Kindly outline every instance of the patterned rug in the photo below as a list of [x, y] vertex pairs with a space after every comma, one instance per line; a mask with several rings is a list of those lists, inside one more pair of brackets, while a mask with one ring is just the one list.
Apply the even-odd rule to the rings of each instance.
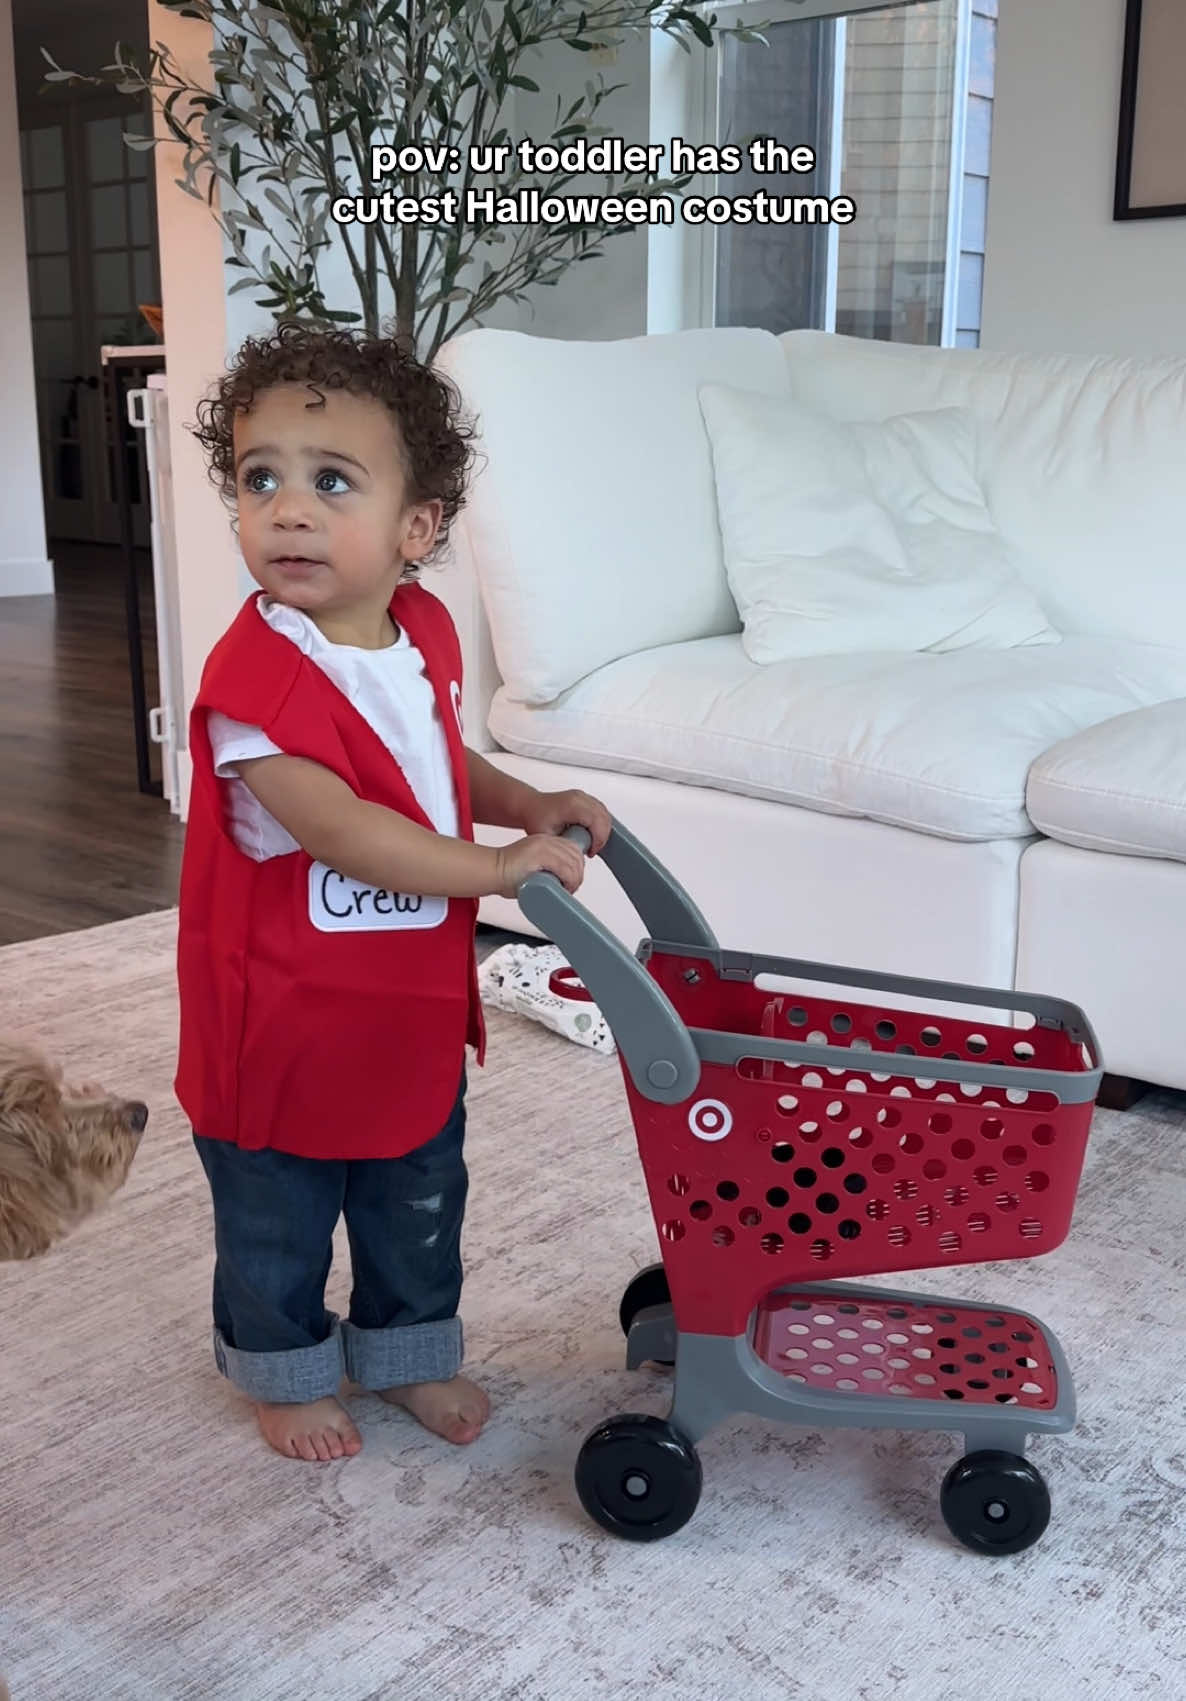
[[[1098, 1113], [1071, 1239], [1046, 1259], [956, 1270], [899, 1284], [1032, 1309], [1059, 1335], [1075, 1372], [1082, 1418], [1073, 1434], [1031, 1443], [1055, 1506], [1047, 1536], [1020, 1556], [986, 1560], [953, 1543], [938, 1514], [938, 1484], [963, 1445], [958, 1435], [798, 1431], [743, 1417], [718, 1428], [700, 1446], [705, 1488], [695, 1518], [676, 1536], [649, 1545], [618, 1542], [587, 1520], [573, 1491], [573, 1460], [587, 1430], [615, 1412], [666, 1410], [663, 1372], [626, 1372], [616, 1310], [625, 1280], [657, 1251], [617, 1063], [512, 1015], [491, 1016], [488, 1067], [471, 1070], [465, 1316], [469, 1371], [491, 1391], [495, 1415], [476, 1447], [455, 1451], [370, 1395], [353, 1403], [366, 1443], [358, 1458], [320, 1467], [280, 1459], [260, 1442], [249, 1407], [217, 1376], [208, 1350], [211, 1222], [205, 1184], [170, 1089], [175, 1037], [172, 912], [0, 950], [0, 1026], [36, 1036], [68, 1069], [148, 1100], [152, 1120], [128, 1185], [108, 1211], [43, 1260], [0, 1266], [3, 1460], [0, 1482], [0, 1664], [16, 1701], [789, 1701], [1078, 1701], [1088, 1696], [1176, 1698], [1186, 1692], [1186, 1420], [1179, 1395], [1186, 1309], [1186, 1097], [1158, 1092], [1129, 1114]], [[330, 1306], [346, 1307], [345, 1239], [331, 1278]]]

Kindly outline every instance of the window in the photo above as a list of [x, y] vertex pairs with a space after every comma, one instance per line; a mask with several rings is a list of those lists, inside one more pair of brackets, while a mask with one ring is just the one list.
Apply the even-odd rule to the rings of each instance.
[[689, 194], [849, 197], [858, 209], [851, 223], [687, 225], [651, 232], [650, 330], [697, 325], [750, 325], [775, 331], [811, 327], [891, 341], [976, 346], [979, 337], [997, 0], [746, 0], [714, 6], [721, 24], [767, 22], [768, 47], [722, 37], [715, 52], [674, 53], [657, 31], [652, 53], [652, 138], [744, 144], [757, 135], [814, 150], [813, 173], [757, 176], [750, 169], [691, 186]]

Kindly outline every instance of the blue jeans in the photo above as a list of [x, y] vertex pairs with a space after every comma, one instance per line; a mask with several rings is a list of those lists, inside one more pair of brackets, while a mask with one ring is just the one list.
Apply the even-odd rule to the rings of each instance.
[[[451, 1378], [459, 1371], [463, 1354], [462, 1325], [457, 1313], [462, 1282], [460, 1237], [468, 1186], [464, 1157], [466, 1073], [463, 1069], [459, 1095], [444, 1129], [428, 1142], [400, 1159], [314, 1160], [269, 1149], [246, 1151], [229, 1142], [193, 1136], [212, 1191], [217, 1261], [213, 1281], [214, 1349], [218, 1370], [248, 1397], [271, 1403], [309, 1402], [336, 1393], [344, 1375], [367, 1390]], [[343, 1322], [323, 1304], [338, 1217], [345, 1216], [354, 1278], [348, 1317]]]

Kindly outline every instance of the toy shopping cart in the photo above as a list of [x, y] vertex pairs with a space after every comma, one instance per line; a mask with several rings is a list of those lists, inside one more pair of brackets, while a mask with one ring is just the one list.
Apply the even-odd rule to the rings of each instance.
[[[629, 1281], [620, 1308], [628, 1366], [675, 1364], [669, 1416], [621, 1415], [596, 1426], [581, 1447], [574, 1476], [588, 1514], [614, 1535], [645, 1542], [675, 1533], [693, 1516], [703, 1483], [695, 1444], [727, 1416], [743, 1412], [810, 1426], [953, 1430], [964, 1435], [966, 1453], [944, 1478], [939, 1508], [954, 1537], [981, 1554], [1017, 1553], [1040, 1538], [1051, 1515], [1047, 1486], [1025, 1454], [1027, 1435], [1068, 1432], [1075, 1418], [1073, 1381], [1056, 1338], [1031, 1314], [833, 1279], [970, 1262], [1031, 1258], [1067, 1237], [1103, 1064], [1085, 1014], [1062, 1000], [722, 950], [690, 897], [639, 842], [617, 823], [602, 855], [649, 931], [634, 956], [551, 875], [531, 875], [516, 894], [524, 914], [560, 948], [612, 1025], [663, 1259]], [[1033, 1015], [1027, 1028], [879, 1006], [847, 995], [852, 991]], [[775, 995], [754, 983], [765, 975], [812, 989]], [[588, 850], [584, 828], [564, 835]]]

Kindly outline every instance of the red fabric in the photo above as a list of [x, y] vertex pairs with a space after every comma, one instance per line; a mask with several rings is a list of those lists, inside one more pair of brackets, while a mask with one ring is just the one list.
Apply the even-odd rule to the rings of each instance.
[[[203, 1136], [315, 1158], [382, 1158], [402, 1155], [431, 1139], [444, 1125], [457, 1095], [467, 1043], [485, 1060], [485, 1034], [474, 951], [477, 900], [422, 900], [445, 914], [435, 926], [392, 926], [396, 900], [322, 869], [303, 850], [256, 863], [235, 846], [225, 816], [224, 784], [216, 778], [205, 719], [209, 709], [260, 728], [286, 753], [316, 761], [340, 776], [361, 799], [391, 808], [432, 830], [400, 767], [365, 720], [317, 665], [268, 625], [256, 607], [261, 594], [250, 597], [207, 661], [189, 725], [193, 784], [180, 887], [178, 965], [181, 1024], [175, 1092], [194, 1129]], [[444, 604], [417, 584], [397, 589], [390, 613], [423, 656], [447, 735], [457, 793], [460, 837], [473, 839], [473, 822], [459, 709], [462, 662], [456, 632]], [[336, 928], [362, 916], [366, 929], [327, 932], [315, 922]]]

